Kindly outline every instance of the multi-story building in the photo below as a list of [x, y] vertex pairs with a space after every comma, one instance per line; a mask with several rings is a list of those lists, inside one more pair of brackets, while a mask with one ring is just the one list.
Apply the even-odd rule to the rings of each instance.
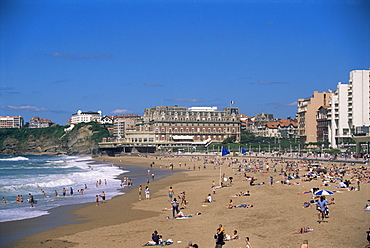
[[267, 137], [286, 138], [288, 139], [293, 138], [297, 138], [298, 126], [298, 125], [294, 120], [288, 119], [279, 119], [278, 121], [270, 122], [266, 122], [264, 132], [261, 133], [263, 137]]
[[52, 126], [54, 124], [51, 120], [47, 119], [41, 119], [38, 117], [34, 117], [30, 119], [30, 122], [28, 127], [31, 128], [46, 128]]
[[0, 116], [0, 128], [22, 128], [24, 124], [24, 120], [23, 117], [19, 116]]
[[327, 117], [329, 122], [328, 131], [328, 140], [332, 148], [336, 148], [340, 147], [344, 144], [352, 140], [351, 135], [348, 118], [348, 91], [349, 85], [339, 82], [336, 90], [333, 94], [329, 103], [329, 107], [327, 110]]
[[330, 100], [331, 96], [334, 93], [330, 92], [329, 93], [325, 92], [319, 93], [318, 91], [314, 91], [312, 98], [298, 99], [298, 109], [297, 113], [298, 127], [298, 134], [300, 138], [300, 143], [313, 143], [317, 142], [317, 127], [316, 118], [317, 112], [320, 106], [327, 105]]
[[263, 136], [265, 131], [266, 125], [267, 122], [271, 122], [275, 121], [274, 115], [272, 114], [267, 114], [262, 112], [262, 113], [257, 114], [254, 116], [250, 118], [250, 120], [252, 123], [249, 127], [248, 131], [258, 136]]
[[78, 110], [78, 112], [74, 114], [72, 114], [71, 120], [71, 124], [86, 123], [93, 121], [98, 122], [100, 122], [102, 118], [102, 111], [94, 112], [90, 111], [84, 112], [80, 110]]
[[323, 143], [321, 144], [328, 147], [329, 142], [328, 131], [329, 127], [328, 112], [329, 105], [325, 105], [318, 108], [316, 119], [317, 125], [317, 142]]
[[349, 84], [344, 84], [339, 82], [330, 102], [330, 107], [328, 110], [328, 119], [330, 120], [329, 131], [329, 139], [332, 147], [335, 148], [340, 147], [352, 140], [353, 135], [359, 134], [365, 136], [369, 129], [370, 125], [370, 70], [352, 70], [350, 74]]
[[370, 125], [370, 74], [370, 70], [354, 70], [350, 72], [350, 76], [348, 90], [348, 120], [349, 126], [353, 134], [359, 133], [363, 127], [369, 127]]
[[244, 114], [239, 114], [240, 119], [241, 123], [241, 130], [246, 131], [248, 130], [248, 127], [250, 123], [250, 118]]
[[212, 141], [221, 142], [230, 136], [235, 136], [236, 141], [240, 141], [240, 121], [238, 108], [234, 107], [225, 108], [221, 111], [218, 111], [217, 107], [194, 107], [190, 108], [174, 106], [175, 107], [162, 106], [158, 106], [153, 108], [146, 108], [144, 114], [142, 121], [137, 123], [135, 131], [126, 130], [126, 142], [153, 142], [158, 144], [163, 143], [189, 144], [204, 143]]
[[113, 124], [114, 132], [115, 133], [112, 135], [118, 139], [126, 138], [125, 137], [126, 130], [136, 130], [136, 123], [142, 119], [142, 117], [138, 115], [121, 115], [119, 116], [114, 116], [113, 119]]

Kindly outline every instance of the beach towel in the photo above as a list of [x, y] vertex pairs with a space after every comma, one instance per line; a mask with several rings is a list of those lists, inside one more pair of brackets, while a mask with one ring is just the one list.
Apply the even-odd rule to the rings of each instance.
[[232, 239], [231, 240], [230, 235], [226, 234], [226, 238], [223, 240], [228, 241], [238, 240], [242, 238], [239, 238], [241, 237]]
[[192, 217], [192, 215], [187, 215], [183, 217], [176, 217], [176, 219], [189, 219], [187, 218]]

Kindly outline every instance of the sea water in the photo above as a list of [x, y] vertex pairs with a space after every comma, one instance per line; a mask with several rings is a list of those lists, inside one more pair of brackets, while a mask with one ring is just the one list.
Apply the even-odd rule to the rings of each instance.
[[[101, 194], [104, 190], [107, 200], [123, 192], [119, 190], [121, 181], [116, 178], [119, 174], [129, 172], [122, 170], [118, 167], [111, 164], [101, 164], [90, 161], [90, 157], [71, 156], [61, 155], [57, 156], [51, 155], [36, 155], [14, 156], [0, 155], [0, 198], [6, 198], [7, 203], [3, 203], [0, 199], [0, 222], [2, 222], [32, 218], [48, 214], [48, 210], [59, 206], [91, 202], [95, 202], [95, 196]], [[37, 202], [32, 209], [28, 201], [30, 192]], [[22, 203], [15, 201], [18, 195], [24, 196], [24, 202]], [[66, 197], [62, 197], [62, 190], [64, 187], [67, 191]], [[73, 187], [73, 196], [70, 195], [70, 187]], [[83, 195], [77, 191], [83, 189]], [[58, 193], [57, 197], [54, 193], [55, 189]], [[42, 191], [47, 195], [45, 197]], [[86, 183], [87, 189], [84, 188]]]

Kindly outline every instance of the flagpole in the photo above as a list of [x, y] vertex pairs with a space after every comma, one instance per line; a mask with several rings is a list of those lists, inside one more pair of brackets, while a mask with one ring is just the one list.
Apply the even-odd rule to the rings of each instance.
[[[221, 173], [222, 159], [220, 160], [219, 169], [219, 186], [221, 186]], [[224, 147], [221, 147], [221, 159], [222, 157], [222, 148]]]

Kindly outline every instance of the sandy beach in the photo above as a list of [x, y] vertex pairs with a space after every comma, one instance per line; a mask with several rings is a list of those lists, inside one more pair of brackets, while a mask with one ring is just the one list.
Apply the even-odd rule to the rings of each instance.
[[[235, 158], [227, 158], [221, 168], [217, 165], [205, 162], [202, 156], [199, 160], [189, 156], [175, 157], [98, 157], [97, 161], [105, 160], [118, 165], [149, 167], [152, 162], [155, 169], [170, 170], [169, 164], [173, 163], [175, 170], [182, 170], [164, 178], [150, 182], [149, 187], [152, 199], [146, 200], [143, 191], [142, 200], [138, 199], [138, 184], [134, 184], [128, 192], [96, 206], [95, 199], [81, 207], [72, 211], [74, 223], [57, 227], [20, 240], [11, 247], [129, 247], [142, 247], [141, 244], [151, 239], [151, 235], [155, 229], [163, 236], [163, 240], [171, 239], [174, 243], [170, 247], [186, 247], [190, 241], [202, 247], [210, 248], [215, 246], [214, 234], [221, 223], [228, 235], [237, 230], [241, 238], [225, 242], [224, 247], [236, 248], [245, 246], [244, 238], [248, 236], [253, 247], [300, 247], [303, 240], [308, 240], [310, 247], [316, 248], [323, 247], [362, 247], [367, 244], [366, 233], [370, 224], [370, 211], [364, 211], [364, 206], [370, 198], [369, 183], [361, 184], [361, 191], [338, 191], [337, 184], [331, 183], [327, 186], [320, 186], [321, 179], [303, 183], [300, 179], [290, 180], [293, 185], [281, 184], [280, 168], [284, 163], [260, 158], [261, 163], [277, 164], [277, 171], [246, 173], [258, 179], [254, 182], [261, 185], [250, 186], [249, 181], [245, 181], [244, 173], [238, 173], [238, 164], [230, 164]], [[330, 216], [325, 223], [318, 223], [317, 211], [314, 206], [310, 208], [303, 208], [302, 203], [312, 199], [312, 194], [298, 194], [314, 187], [335, 191], [335, 204], [330, 206]], [[182, 211], [187, 215], [193, 216], [185, 219], [167, 219], [172, 216], [172, 211], [162, 211], [171, 207], [168, 192], [170, 186], [174, 188], [175, 197], [184, 190], [189, 204]], [[220, 176], [225, 173], [226, 178], [233, 177], [233, 184], [226, 182], [227, 187], [218, 188], [212, 196], [214, 201], [210, 203], [203, 203], [204, 199], [212, 192], [212, 180], [219, 186]], [[253, 204], [253, 208], [241, 208], [225, 209], [231, 198], [234, 205]], [[299, 228], [308, 226], [312, 231], [301, 234], [294, 234]], [[235, 196], [241, 192], [250, 191], [250, 196]], [[268, 179], [272, 176], [275, 182], [271, 187]], [[361, 167], [360, 163], [349, 167]], [[345, 179], [350, 179], [351, 175], [347, 173]], [[252, 158], [245, 157], [248, 163]], [[213, 159], [208, 156], [208, 162]], [[328, 166], [334, 163], [326, 162]], [[37, 218], [32, 220], [37, 224]]]

